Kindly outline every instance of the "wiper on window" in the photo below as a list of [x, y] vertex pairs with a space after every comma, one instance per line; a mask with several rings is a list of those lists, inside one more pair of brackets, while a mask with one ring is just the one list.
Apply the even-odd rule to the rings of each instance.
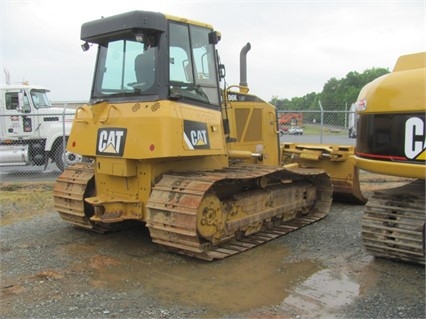
[[174, 99], [187, 98], [196, 101], [204, 102], [209, 104], [209, 100], [202, 87], [202, 86], [184, 82], [172, 81], [170, 84], [170, 95], [169, 93], [170, 98]]
[[172, 87], [176, 86], [182, 88], [190, 88], [194, 86], [194, 83], [190, 82], [176, 81], [170, 81], [170, 87]]
[[131, 96], [138, 95], [139, 92], [133, 91], [129, 91], [125, 92], [121, 92], [108, 94], [102, 94], [106, 97], [111, 98], [122, 97], [126, 97]]
[[142, 82], [138, 83], [139, 82], [134, 82], [132, 83], [128, 83], [127, 86], [132, 87], [135, 91], [136, 92], [140, 92], [145, 90], [153, 86], [146, 82]]

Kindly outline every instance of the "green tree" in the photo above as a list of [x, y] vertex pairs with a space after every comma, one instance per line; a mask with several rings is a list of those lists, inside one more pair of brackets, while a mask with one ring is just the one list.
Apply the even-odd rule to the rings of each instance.
[[363, 71], [362, 75], [355, 71], [349, 72], [346, 77], [339, 80], [335, 78], [332, 78], [324, 85], [323, 90], [320, 94], [320, 99], [325, 110], [346, 110], [346, 106], [356, 102], [359, 93], [363, 86], [382, 75], [389, 73], [388, 69], [380, 68], [374, 68]]
[[328, 110], [345, 111], [347, 106], [355, 102], [359, 93], [363, 86], [382, 75], [389, 73], [389, 69], [379, 68], [372, 68], [360, 73], [353, 71], [349, 72], [344, 78], [340, 79], [333, 77], [328, 80], [324, 85], [322, 92], [318, 93], [314, 92], [309, 93], [301, 97], [294, 97], [290, 99], [287, 98], [281, 99], [277, 96], [273, 96], [270, 102], [277, 107], [277, 109], [281, 111], [302, 110], [318, 110], [318, 101], [320, 100], [323, 106], [324, 110]]

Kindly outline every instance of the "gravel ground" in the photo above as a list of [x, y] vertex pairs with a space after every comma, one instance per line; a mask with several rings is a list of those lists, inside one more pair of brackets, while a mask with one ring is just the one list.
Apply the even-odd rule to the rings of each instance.
[[220, 261], [206, 262], [170, 253], [151, 243], [147, 229], [140, 226], [116, 233], [104, 235], [77, 229], [63, 222], [52, 209], [31, 219], [19, 218], [0, 227], [1, 245], [1, 318], [425, 318], [425, 267], [375, 258], [364, 252], [360, 236], [360, 223], [363, 207], [338, 203], [334, 203], [328, 216], [323, 220], [249, 251]]

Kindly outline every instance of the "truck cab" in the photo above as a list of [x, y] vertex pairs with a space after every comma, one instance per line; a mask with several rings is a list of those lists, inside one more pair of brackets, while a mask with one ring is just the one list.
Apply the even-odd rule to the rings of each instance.
[[[57, 107], [53, 107], [48, 97], [49, 89], [41, 86], [24, 84], [19, 84], [5, 85], [0, 88], [0, 166], [38, 166], [47, 165], [50, 158], [57, 166], [62, 171], [64, 167], [64, 146], [71, 127], [75, 111], [62, 109]], [[74, 155], [69, 158], [75, 159]]]
[[30, 87], [26, 85], [17, 85], [1, 89], [1, 102], [0, 114], [5, 116], [1, 116], [1, 140], [11, 140], [33, 138], [40, 135], [40, 131], [36, 129], [39, 125], [39, 117], [33, 115], [46, 110], [48, 110], [52, 107], [47, 95], [48, 89], [36, 86]]

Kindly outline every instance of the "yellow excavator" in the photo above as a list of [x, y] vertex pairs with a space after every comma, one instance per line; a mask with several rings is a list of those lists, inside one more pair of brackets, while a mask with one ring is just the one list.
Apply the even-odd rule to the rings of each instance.
[[[332, 179], [338, 193], [350, 194], [362, 201], [362, 196], [354, 179], [353, 148], [330, 146], [304, 148], [280, 143], [276, 108], [249, 92], [246, 73], [246, 56], [251, 44], [244, 45], [240, 54], [240, 84], [221, 88], [221, 83], [225, 76], [225, 68], [220, 62], [216, 46], [222, 36], [208, 24], [154, 12], [134, 11], [83, 23], [81, 30], [82, 47], [85, 51], [97, 44], [98, 50], [90, 103], [77, 109], [67, 147], [71, 151], [82, 155], [90, 160], [66, 168], [54, 186], [54, 204], [62, 219], [76, 226], [100, 232], [108, 231], [129, 221], [145, 222], [153, 241], [175, 252], [207, 260], [220, 259], [252, 248], [325, 217], [332, 203], [333, 191]], [[295, 158], [306, 159], [313, 163], [332, 162], [350, 167], [332, 166], [331, 170], [347, 170], [333, 179], [319, 165], [303, 165], [285, 160], [290, 148]]]
[[397, 188], [379, 191], [369, 198], [362, 219], [362, 237], [366, 250], [376, 256], [417, 263], [425, 265], [425, 190], [426, 168], [426, 123], [425, 119], [426, 105], [426, 52], [405, 55], [400, 57], [391, 73], [378, 78], [365, 86], [360, 92], [357, 103], [357, 111], [359, 115], [355, 158], [357, 167], [366, 171], [382, 174], [412, 178], [413, 182]]

